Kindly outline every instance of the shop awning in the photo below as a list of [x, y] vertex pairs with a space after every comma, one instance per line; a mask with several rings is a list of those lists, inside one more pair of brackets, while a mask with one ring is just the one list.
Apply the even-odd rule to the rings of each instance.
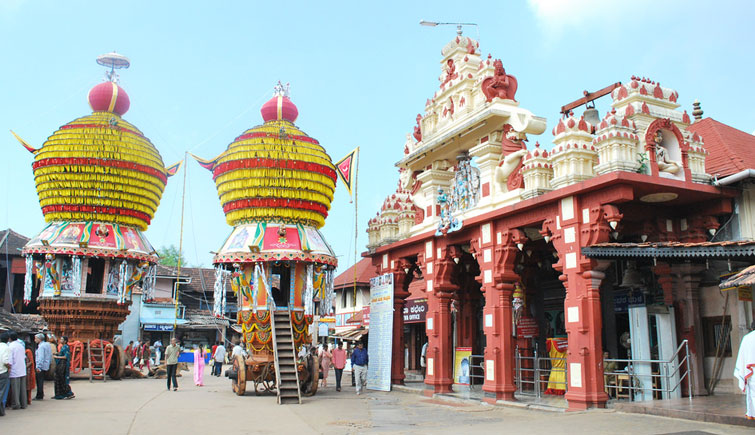
[[358, 329], [355, 329], [344, 331], [331, 335], [331, 337], [349, 341], [357, 341], [361, 339], [363, 335], [367, 334], [370, 331], [367, 329], [356, 328]]
[[755, 285], [755, 265], [752, 265], [735, 274], [719, 284], [720, 288], [725, 290], [742, 286], [746, 286]]
[[582, 255], [591, 258], [669, 258], [692, 259], [716, 258], [720, 259], [727, 258], [755, 257], [755, 240], [743, 240], [741, 241], [702, 242], [695, 243], [669, 242], [623, 243], [601, 243], [582, 248]]

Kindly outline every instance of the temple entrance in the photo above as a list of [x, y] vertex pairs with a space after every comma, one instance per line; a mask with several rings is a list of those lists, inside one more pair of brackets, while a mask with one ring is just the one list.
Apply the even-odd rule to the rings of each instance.
[[476, 278], [481, 274], [478, 262], [469, 251], [469, 245], [462, 245], [454, 279], [459, 288], [452, 299], [450, 308], [451, 316], [452, 336], [451, 357], [454, 369], [454, 386], [462, 389], [477, 385], [482, 385], [483, 377], [476, 372], [473, 366], [477, 365], [481, 362], [486, 343], [483, 327], [483, 309], [485, 305], [485, 298], [481, 291], [481, 284]]

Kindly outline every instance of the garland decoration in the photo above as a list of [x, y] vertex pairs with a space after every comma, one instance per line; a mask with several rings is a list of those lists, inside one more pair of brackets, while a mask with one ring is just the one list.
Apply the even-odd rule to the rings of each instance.
[[81, 294], [81, 276], [82, 278], [81, 257], [79, 256], [72, 256], [72, 289], [74, 296], [79, 297]]
[[101, 111], [77, 119], [63, 126], [51, 135], [35, 155], [33, 167], [41, 207], [47, 222], [58, 221], [98, 221], [130, 225], [145, 230], [153, 218], [166, 184], [168, 174], [159, 153], [148, 139], [135, 127], [124, 120], [116, 113]]
[[23, 299], [25, 305], [28, 305], [31, 301], [33, 282], [32, 284], [33, 276], [33, 259], [32, 255], [25, 255], [25, 269], [24, 290]]

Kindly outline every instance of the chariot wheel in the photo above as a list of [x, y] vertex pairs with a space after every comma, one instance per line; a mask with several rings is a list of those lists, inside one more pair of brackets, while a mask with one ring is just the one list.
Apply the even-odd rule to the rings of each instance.
[[311, 360], [313, 364], [308, 368], [311, 372], [310, 380], [309, 383], [308, 396], [314, 396], [317, 391], [319, 383], [320, 363], [318, 355], [313, 355]]
[[235, 393], [239, 396], [244, 396], [246, 389], [246, 366], [245, 361], [242, 355], [237, 355], [233, 362], [233, 369], [236, 374], [236, 379], [232, 378], [232, 388]]
[[121, 379], [123, 376], [125, 368], [125, 352], [118, 346], [113, 345], [113, 353], [111, 359], [111, 363], [109, 369], [107, 373], [112, 379], [117, 380]]
[[255, 382], [255, 394], [259, 395], [262, 393], [266, 393], [275, 394], [276, 386], [276, 382], [274, 362], [268, 362], [264, 367], [259, 377]]

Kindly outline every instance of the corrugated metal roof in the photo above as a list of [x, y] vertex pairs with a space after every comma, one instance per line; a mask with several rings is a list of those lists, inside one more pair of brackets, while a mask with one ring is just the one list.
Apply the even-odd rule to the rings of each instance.
[[755, 240], [743, 240], [741, 241], [701, 242], [695, 243], [673, 242], [618, 243], [602, 243], [582, 248], [582, 255], [591, 258], [635, 257], [676, 258], [702, 258], [713, 257], [722, 258], [745, 257], [755, 257]]

